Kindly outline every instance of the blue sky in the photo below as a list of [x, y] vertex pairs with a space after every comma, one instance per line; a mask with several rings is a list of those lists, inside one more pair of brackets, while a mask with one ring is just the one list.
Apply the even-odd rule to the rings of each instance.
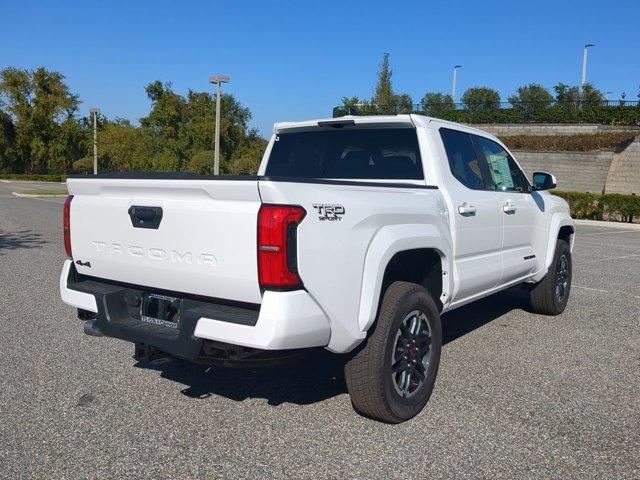
[[274, 122], [328, 116], [342, 96], [371, 97], [378, 65], [384, 52], [390, 52], [395, 91], [410, 94], [417, 103], [426, 91], [450, 91], [452, 66], [459, 63], [458, 93], [471, 86], [490, 86], [499, 90], [504, 99], [523, 83], [538, 82], [550, 88], [557, 83], [579, 84], [583, 43], [597, 43], [590, 53], [588, 79], [614, 99], [626, 90], [628, 100], [636, 100], [640, 83], [640, 0], [594, 1], [539, 0], [533, 1], [362, 1], [266, 2], [243, 1], [175, 2], [171, 1], [47, 2], [0, 0], [0, 67], [34, 68], [41, 66], [63, 72], [71, 88], [83, 101], [80, 114], [97, 104], [108, 117], [121, 116], [135, 121], [148, 113], [150, 105], [142, 88], [155, 79], [172, 82], [177, 92], [208, 89], [207, 77], [218, 72], [231, 75], [231, 83], [224, 87], [253, 111], [252, 125], [268, 136]]

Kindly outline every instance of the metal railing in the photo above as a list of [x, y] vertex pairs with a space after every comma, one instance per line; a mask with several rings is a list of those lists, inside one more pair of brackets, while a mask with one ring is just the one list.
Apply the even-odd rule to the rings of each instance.
[[386, 115], [417, 113], [465, 123], [589, 123], [640, 125], [640, 101], [620, 100], [555, 100], [538, 102], [493, 102], [471, 103], [429, 103], [385, 105], [365, 104], [337, 106], [333, 108], [333, 118], [348, 115]]

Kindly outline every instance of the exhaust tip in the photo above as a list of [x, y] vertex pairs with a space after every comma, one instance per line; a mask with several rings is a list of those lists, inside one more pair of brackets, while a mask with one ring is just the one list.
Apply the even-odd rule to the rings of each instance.
[[84, 325], [84, 333], [91, 336], [100, 337], [104, 336], [104, 333], [95, 325], [96, 319], [91, 319], [93, 320], [87, 320]]

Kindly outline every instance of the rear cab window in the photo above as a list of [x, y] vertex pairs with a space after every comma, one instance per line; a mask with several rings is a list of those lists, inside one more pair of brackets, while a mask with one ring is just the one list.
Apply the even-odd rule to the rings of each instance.
[[266, 176], [294, 178], [337, 179], [410, 180], [423, 180], [424, 176], [416, 132], [415, 128], [406, 127], [386, 128], [352, 128], [290, 132], [281, 133], [276, 136], [265, 171]]

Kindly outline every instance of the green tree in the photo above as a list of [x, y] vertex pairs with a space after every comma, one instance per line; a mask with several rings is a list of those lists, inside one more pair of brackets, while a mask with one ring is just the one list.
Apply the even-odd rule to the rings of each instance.
[[410, 95], [405, 93], [405, 94], [394, 95], [393, 103], [395, 107], [395, 113], [403, 113], [405, 114], [412, 113], [414, 109], [413, 99]]
[[[0, 72], [0, 171], [39, 173], [86, 169], [92, 149], [92, 120], [87, 117], [76, 119], [75, 115], [79, 102], [78, 97], [70, 92], [61, 73], [38, 69], [34, 71], [6, 68]], [[110, 120], [102, 115], [98, 116], [98, 166], [100, 170], [150, 170], [173, 171], [189, 168], [204, 172], [207, 166], [203, 158], [214, 146], [216, 101], [209, 93], [190, 91], [184, 96], [174, 92], [170, 83], [156, 81], [146, 86], [146, 93], [152, 105], [149, 114], [140, 120], [140, 126], [134, 126], [127, 120], [120, 119]], [[236, 171], [244, 173], [256, 171], [266, 142], [248, 124], [252, 113], [231, 95], [222, 95], [220, 132], [221, 170], [225, 172]]]
[[583, 106], [598, 106], [603, 105], [606, 99], [604, 94], [599, 90], [595, 88], [592, 84], [587, 83], [582, 87], [581, 98]]
[[500, 96], [497, 91], [487, 87], [476, 87], [466, 90], [461, 99], [462, 103], [469, 109], [495, 109], [499, 108], [500, 100]]
[[179, 158], [173, 151], [169, 150], [163, 150], [155, 155], [152, 160], [152, 170], [162, 172], [171, 172], [178, 171], [182, 170], [182, 164]]
[[128, 120], [117, 119], [112, 122], [106, 122], [98, 132], [98, 142], [99, 168], [104, 170], [115, 171], [149, 170], [153, 168], [152, 160], [158, 152], [159, 148], [156, 139], [150, 129], [143, 127], [133, 127]]
[[420, 105], [421, 110], [428, 113], [446, 110], [453, 110], [455, 107], [453, 99], [450, 95], [436, 92], [426, 92], [421, 100]]
[[186, 124], [186, 112], [187, 108], [185, 98], [173, 92], [171, 83], [163, 83], [158, 80], [146, 86], [145, 90], [152, 103], [152, 107], [148, 116], [140, 119], [141, 126], [150, 130], [158, 143], [159, 151], [156, 155], [160, 155], [153, 165], [161, 165], [164, 170], [170, 165], [180, 165], [188, 159], [188, 139], [185, 139], [183, 130]]
[[372, 102], [374, 104], [379, 108], [391, 107], [395, 105], [395, 96], [393, 90], [392, 79], [393, 71], [390, 66], [389, 59], [389, 53], [384, 53], [383, 58], [379, 66], [378, 77]]
[[[195, 168], [192, 160], [196, 154], [213, 148], [215, 140], [215, 117], [216, 101], [209, 93], [189, 91], [186, 98], [174, 92], [170, 84], [157, 81], [146, 86], [147, 95], [153, 104], [149, 115], [140, 120], [142, 127], [150, 131], [157, 143], [157, 150], [153, 162], [154, 168], [169, 169]], [[252, 116], [250, 110], [242, 105], [231, 95], [225, 94], [221, 99], [220, 143], [221, 171], [225, 172], [225, 164], [231, 161], [233, 154], [245, 140], [248, 132], [248, 122]]]
[[371, 112], [371, 108], [368, 101], [363, 100], [356, 96], [350, 97], [342, 97], [341, 101], [341, 105], [334, 108], [333, 115], [335, 117], [343, 116], [348, 115], [351, 113], [358, 115], [365, 115]]
[[92, 130], [87, 125], [83, 125], [72, 117], [67, 117], [63, 122], [58, 125], [58, 137], [50, 145], [50, 155], [47, 161], [47, 171], [64, 172], [71, 169], [74, 161], [81, 158], [92, 150]]
[[605, 95], [591, 84], [587, 83], [582, 88], [575, 86], [570, 86], [560, 83], [554, 87], [556, 94], [556, 101], [558, 105], [567, 108], [576, 109], [582, 106], [601, 106], [605, 100]]
[[553, 101], [553, 95], [545, 88], [541, 84], [532, 83], [518, 88], [516, 94], [510, 95], [507, 100], [516, 108], [524, 110], [535, 110], [549, 107]]
[[17, 160], [15, 148], [15, 135], [16, 137], [15, 126], [11, 118], [7, 113], [0, 109], [0, 172], [9, 171], [13, 171]]
[[257, 130], [251, 130], [245, 139], [233, 154], [229, 167], [225, 172], [234, 175], [256, 175], [263, 155], [267, 145], [267, 141], [259, 136]]
[[[79, 103], [78, 96], [71, 93], [61, 73], [39, 68], [34, 71], [9, 67], [0, 71], [0, 96], [7, 112], [11, 117], [15, 126], [15, 149], [20, 161], [19, 170], [38, 173], [44, 173], [48, 168], [59, 171], [64, 171], [70, 162], [63, 157], [70, 147], [62, 143], [78, 137], [71, 135], [61, 136], [61, 122], [67, 121], [72, 122]], [[67, 125], [67, 133], [71, 128]]]
[[580, 100], [580, 91], [578, 87], [574, 86], [570, 86], [562, 83], [559, 83], [554, 87], [556, 102], [558, 106], [576, 108]]
[[[374, 96], [371, 101], [371, 112], [388, 114], [405, 113], [411, 113], [413, 110], [413, 101], [410, 95], [406, 94], [398, 94], [394, 93], [392, 80], [393, 72], [390, 66], [389, 57], [389, 53], [384, 53], [377, 75], [377, 81], [375, 89]], [[366, 111], [368, 109], [362, 108]]]
[[190, 160], [186, 166], [186, 170], [192, 172], [203, 175], [208, 174], [213, 174], [214, 150], [202, 150], [204, 151], [197, 152]]

